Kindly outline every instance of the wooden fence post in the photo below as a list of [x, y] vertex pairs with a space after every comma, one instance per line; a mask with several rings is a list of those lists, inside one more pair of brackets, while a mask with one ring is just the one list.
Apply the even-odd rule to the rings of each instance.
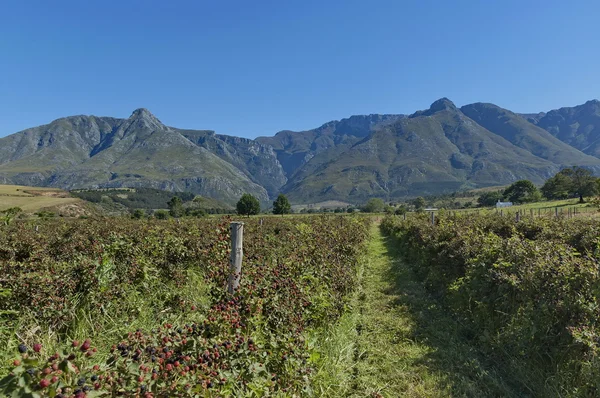
[[403, 220], [405, 221], [407, 216], [406, 215], [406, 211], [403, 215]]
[[558, 207], [555, 207], [555, 217], [558, 217]]
[[517, 212], [515, 216], [515, 221], [518, 223], [520, 219], [520, 212]]
[[243, 230], [244, 222], [230, 222], [231, 238], [231, 246], [230, 269], [230, 274], [228, 280], [228, 292], [233, 295], [238, 288], [240, 283], [243, 254]]
[[432, 210], [431, 215], [431, 224], [434, 225], [435, 225], [435, 214]]

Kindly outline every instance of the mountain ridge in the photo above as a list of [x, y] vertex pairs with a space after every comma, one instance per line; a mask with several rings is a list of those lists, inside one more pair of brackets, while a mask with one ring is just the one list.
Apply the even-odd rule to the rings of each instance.
[[187, 190], [232, 204], [245, 192], [253, 193], [265, 204], [280, 192], [287, 194], [293, 202], [300, 203], [333, 199], [358, 203], [374, 196], [391, 199], [484, 186], [506, 184], [525, 177], [539, 184], [561, 168], [576, 165], [585, 166], [600, 174], [600, 100], [591, 100], [581, 105], [532, 114], [519, 114], [489, 103], [476, 103], [457, 107], [449, 98], [439, 98], [427, 109], [409, 114], [381, 114], [357, 115], [327, 122], [312, 130], [299, 131], [283, 130], [272, 136], [263, 136], [251, 139], [219, 134], [212, 130], [182, 129], [165, 125], [146, 108], [137, 108], [125, 119], [102, 116], [77, 115], [56, 119], [48, 124], [24, 130], [0, 139], [0, 182], [74, 189], [112, 187], [148, 187], [173, 190]]

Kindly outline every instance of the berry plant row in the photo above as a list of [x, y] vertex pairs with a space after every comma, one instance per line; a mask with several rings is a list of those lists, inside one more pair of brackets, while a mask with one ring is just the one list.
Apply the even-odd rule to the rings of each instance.
[[319, 365], [319, 347], [312, 344], [316, 336], [341, 315], [355, 286], [356, 265], [368, 234], [368, 221], [359, 217], [319, 217], [247, 219], [244, 233], [244, 260], [241, 286], [234, 295], [227, 294], [230, 249], [229, 218], [173, 221], [145, 221], [109, 218], [93, 220], [49, 220], [36, 227], [28, 222], [17, 222], [0, 228], [0, 395], [40, 397], [167, 396], [244, 396], [301, 395], [310, 390], [312, 376]]

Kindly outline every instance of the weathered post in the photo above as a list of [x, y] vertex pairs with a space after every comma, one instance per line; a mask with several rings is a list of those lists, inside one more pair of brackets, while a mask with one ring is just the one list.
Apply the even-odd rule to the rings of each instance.
[[230, 274], [228, 280], [228, 293], [233, 294], [238, 288], [240, 283], [243, 254], [243, 230], [244, 222], [230, 222], [231, 238], [231, 246], [230, 269]]
[[520, 212], [517, 212], [515, 216], [515, 221], [518, 223], [520, 219]]
[[530, 217], [533, 218], [533, 214], [534, 210], [532, 209], [530, 209]]
[[503, 215], [503, 211], [501, 208], [500, 213], [501, 218]]
[[38, 232], [39, 228], [39, 227], [37, 224], [35, 227], [35, 232]]
[[406, 211], [403, 215], [403, 220], [406, 221], [406, 216], [407, 218], [406, 213]]
[[435, 225], [435, 214], [432, 210], [431, 215], [431, 224], [434, 225]]
[[558, 207], [555, 207], [555, 217], [558, 217]]

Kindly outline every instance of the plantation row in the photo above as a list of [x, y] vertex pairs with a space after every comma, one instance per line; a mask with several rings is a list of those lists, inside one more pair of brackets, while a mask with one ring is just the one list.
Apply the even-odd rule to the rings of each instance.
[[240, 290], [233, 296], [226, 292], [230, 253], [229, 220], [142, 221], [123, 219], [79, 220], [48, 220], [37, 229], [31, 223], [17, 222], [0, 230], [0, 379], [0, 392], [15, 396], [206, 396], [294, 394], [310, 393], [313, 372], [319, 365], [318, 347], [311, 343], [326, 326], [339, 317], [355, 284], [355, 265], [368, 231], [367, 221], [351, 217], [314, 217], [310, 218], [267, 218], [262, 225], [255, 219], [247, 220], [244, 233], [244, 260]]
[[600, 224], [589, 220], [541, 219], [526, 218], [517, 223], [512, 219], [495, 215], [479, 216], [471, 214], [467, 216], [440, 215], [434, 226], [426, 216], [404, 220], [390, 215], [382, 223], [385, 232], [397, 237], [407, 261], [433, 294], [454, 313], [459, 322], [465, 325], [467, 338], [483, 350], [489, 360], [511, 370], [511, 378], [517, 378], [527, 396], [600, 396], [600, 269], [598, 261], [600, 256]]

